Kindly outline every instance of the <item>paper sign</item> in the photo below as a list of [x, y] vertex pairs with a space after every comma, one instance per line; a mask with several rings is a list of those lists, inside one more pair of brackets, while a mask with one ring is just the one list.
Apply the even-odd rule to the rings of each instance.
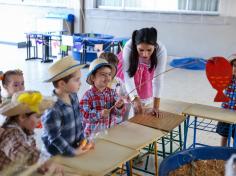
[[74, 45], [73, 40], [73, 36], [67, 35], [62, 35], [61, 41], [62, 39], [62, 45], [71, 46], [73, 46]]
[[83, 47], [82, 43], [78, 42], [76, 42], [74, 46], [75, 49], [77, 49], [75, 50], [79, 52], [82, 48]]
[[41, 40], [36, 40], [36, 44], [42, 44], [44, 42]]
[[67, 52], [67, 46], [63, 45], [62, 44], [60, 48], [61, 50], [62, 51]]
[[103, 44], [96, 44], [94, 45], [94, 49], [97, 53], [97, 57], [101, 56], [100, 55], [103, 51]]

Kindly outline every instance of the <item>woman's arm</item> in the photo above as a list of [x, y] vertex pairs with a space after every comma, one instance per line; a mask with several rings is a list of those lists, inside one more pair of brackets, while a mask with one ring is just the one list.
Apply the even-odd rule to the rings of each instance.
[[[167, 57], [167, 52], [165, 47], [160, 42], [159, 45], [159, 52], [157, 52], [158, 65], [157, 66], [154, 73], [154, 78], [152, 83], [153, 85], [153, 110], [156, 114], [158, 112], [155, 112], [159, 110], [160, 102], [160, 98], [163, 87], [164, 80], [163, 82], [164, 77], [164, 73], [166, 69]], [[158, 75], [160, 76], [157, 76]], [[155, 77], [156, 76], [158, 77]]]
[[[157, 66], [154, 72], [154, 78], [152, 82], [153, 88], [153, 97], [158, 98], [160, 98], [163, 86], [163, 83], [164, 73], [166, 69], [167, 57], [167, 52], [165, 47], [160, 42], [159, 44], [159, 52], [157, 52], [158, 65]], [[159, 76], [157, 76], [158, 74]], [[157, 77], [155, 77], [156, 75]]]

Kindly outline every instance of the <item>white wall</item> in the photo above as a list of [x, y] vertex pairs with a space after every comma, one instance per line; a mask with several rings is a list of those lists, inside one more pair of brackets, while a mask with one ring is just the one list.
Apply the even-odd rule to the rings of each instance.
[[[25, 37], [24, 33], [29, 31], [36, 30], [36, 22], [38, 18], [42, 18], [46, 16], [49, 12], [59, 13], [63, 12], [68, 13], [74, 13], [74, 9], [60, 8], [42, 7], [14, 5], [5, 5], [1, 4], [0, 7], [0, 20], [1, 24], [0, 33], [0, 41], [13, 42], [21, 42], [26, 40]], [[79, 27], [79, 23], [78, 25], [77, 22], [75, 26]]]
[[132, 30], [144, 27], [149, 27], [153, 26], [157, 28], [159, 33], [159, 39], [166, 45], [169, 55], [180, 56], [195, 56], [207, 58], [211, 56], [221, 55], [226, 57], [236, 52], [236, 13], [234, 10], [236, 7], [236, 0], [222, 0], [220, 8], [220, 16], [207, 16], [195, 15], [173, 14], [164, 14], [139, 12], [105, 11], [106, 10], [93, 9], [93, 0], [88, 0], [86, 6], [86, 15], [85, 32], [92, 32], [111, 34], [122, 37], [127, 36], [131, 36]]

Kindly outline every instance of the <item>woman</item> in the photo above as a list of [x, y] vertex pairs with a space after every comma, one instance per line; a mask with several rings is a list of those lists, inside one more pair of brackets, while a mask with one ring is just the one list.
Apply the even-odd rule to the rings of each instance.
[[165, 70], [167, 58], [167, 53], [165, 47], [159, 42], [157, 42], [157, 29], [153, 28], [143, 28], [139, 30], [135, 30], [132, 35], [132, 39], [129, 40], [124, 47], [123, 52], [123, 60], [119, 62], [122, 66], [122, 71], [124, 75], [120, 74], [118, 69], [118, 76], [122, 78], [123, 76], [127, 92], [128, 92], [136, 114], [140, 114], [144, 112], [143, 106], [148, 104], [153, 103], [152, 114], [158, 115], [160, 100], [161, 90], [163, 86], [163, 74], [162, 74]]

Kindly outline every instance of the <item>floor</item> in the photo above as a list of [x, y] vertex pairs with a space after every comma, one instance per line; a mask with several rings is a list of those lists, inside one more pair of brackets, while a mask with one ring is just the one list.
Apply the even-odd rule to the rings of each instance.
[[[221, 104], [213, 102], [214, 97], [216, 92], [210, 85], [207, 79], [204, 71], [196, 71], [180, 69], [175, 69], [166, 73], [164, 81], [165, 82], [162, 97], [170, 99], [203, 104], [215, 106], [219, 106]], [[41, 91], [45, 95], [51, 95], [53, 88], [51, 84], [42, 82], [47, 78], [47, 70], [51, 63], [41, 63], [40, 60], [33, 60], [25, 61], [26, 57], [26, 49], [24, 48], [19, 49], [15, 46], [11, 45], [0, 45], [1, 63], [0, 70], [5, 71], [17, 68], [23, 70], [24, 74], [25, 82], [25, 86], [27, 90], [37, 90]], [[220, 141], [219, 136], [215, 134], [205, 133], [200, 133], [196, 134], [199, 136], [198, 139], [205, 143], [213, 145], [219, 145]], [[85, 80], [88, 69], [82, 69], [82, 85], [80, 91], [77, 93], [80, 97], [89, 87]], [[40, 136], [41, 132], [37, 130], [37, 141], [39, 146], [41, 146]], [[188, 136], [192, 135], [191, 129]], [[175, 57], [169, 57], [168, 61]], [[171, 68], [170, 66], [167, 66], [167, 70]], [[187, 143], [190, 143], [189, 139]], [[150, 162], [153, 164], [153, 161]]]

